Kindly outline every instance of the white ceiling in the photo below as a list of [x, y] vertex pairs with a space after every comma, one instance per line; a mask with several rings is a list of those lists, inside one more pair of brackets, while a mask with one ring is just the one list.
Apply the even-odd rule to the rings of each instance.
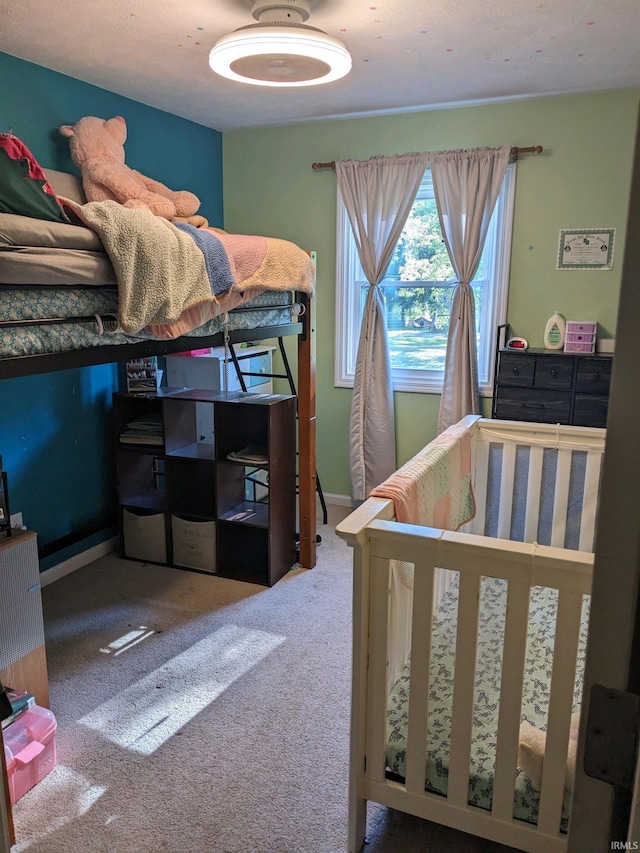
[[218, 38], [253, 21], [250, 0], [51, 0], [0, 0], [0, 50], [220, 131], [338, 116], [374, 113], [549, 94], [640, 87], [640, 0], [311, 0], [310, 24], [342, 40], [353, 56], [353, 70], [341, 81], [305, 89], [280, 90], [234, 83], [216, 76], [208, 66], [208, 52]]

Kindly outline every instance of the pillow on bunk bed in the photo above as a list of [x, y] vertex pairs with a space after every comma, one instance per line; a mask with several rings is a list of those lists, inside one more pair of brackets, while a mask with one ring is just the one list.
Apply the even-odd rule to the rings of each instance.
[[15, 214], [67, 224], [69, 220], [62, 207], [42, 168], [26, 145], [19, 139], [11, 134], [0, 133], [0, 211], [9, 214]]
[[84, 205], [87, 201], [82, 185], [82, 180], [79, 176], [66, 172], [45, 168], [44, 172], [49, 184], [59, 198], [70, 199]]
[[7, 248], [15, 248], [19, 247], [84, 250], [105, 253], [104, 247], [96, 232], [87, 227], [35, 218], [30, 216], [0, 212], [0, 247]]
[[[0, 249], [32, 249], [75, 250], [96, 252], [106, 256], [105, 249], [96, 232], [82, 224], [67, 218], [63, 221], [56, 221], [39, 218], [32, 215], [2, 212], [3, 206], [0, 200]], [[46, 169], [43, 174], [51, 191], [59, 197], [69, 198], [83, 205], [86, 201], [80, 178], [69, 173]], [[2, 179], [0, 175], [0, 198], [2, 195]]]

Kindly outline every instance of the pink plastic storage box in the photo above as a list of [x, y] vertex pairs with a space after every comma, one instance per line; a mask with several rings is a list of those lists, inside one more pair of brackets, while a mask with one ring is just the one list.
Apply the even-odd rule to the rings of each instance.
[[207, 347], [209, 348], [204, 348], [181, 352], [171, 354], [175, 356], [188, 357], [204, 355], [209, 355], [211, 352], [211, 347]]
[[597, 326], [597, 322], [573, 321], [567, 321], [565, 338], [564, 351], [572, 353], [592, 353], [595, 351]]
[[567, 333], [565, 338], [564, 351], [576, 353], [594, 353], [596, 344], [596, 335], [588, 333]]
[[11, 803], [14, 804], [55, 767], [57, 762], [55, 737], [57, 725], [54, 715], [50, 710], [34, 705], [23, 713], [3, 731], [5, 757]]
[[567, 333], [566, 336], [565, 341], [571, 343], [591, 343], [595, 342], [596, 336], [595, 334], [585, 333]]

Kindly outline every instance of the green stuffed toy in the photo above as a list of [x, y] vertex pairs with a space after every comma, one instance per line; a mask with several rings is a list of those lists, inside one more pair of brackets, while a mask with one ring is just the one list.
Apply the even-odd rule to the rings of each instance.
[[9, 133], [0, 133], [0, 212], [65, 223], [69, 220], [47, 179], [46, 175], [30, 150], [21, 140]]

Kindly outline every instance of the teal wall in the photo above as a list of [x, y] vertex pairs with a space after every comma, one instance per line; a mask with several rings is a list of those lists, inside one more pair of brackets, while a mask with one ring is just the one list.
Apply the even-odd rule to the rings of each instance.
[[[602, 336], [615, 334], [639, 93], [635, 90], [532, 99], [489, 105], [307, 123], [282, 127], [224, 133], [223, 142], [225, 226], [228, 230], [279, 236], [316, 251], [318, 275], [316, 297], [318, 471], [326, 493], [349, 495], [348, 428], [351, 390], [334, 388], [336, 181], [332, 171], [312, 171], [311, 162], [406, 152], [507, 144], [522, 146], [543, 145], [542, 155], [522, 155], [518, 164], [508, 314], [513, 333], [528, 338], [532, 346], [542, 347], [545, 322], [555, 309], [569, 319], [598, 320]], [[559, 229], [610, 227], [616, 228], [614, 267], [611, 271], [556, 271]], [[400, 465], [435, 435], [439, 395], [396, 392], [397, 461]]]
[[[11, 512], [22, 511], [26, 525], [38, 533], [40, 546], [45, 546], [88, 525], [104, 523], [115, 512], [113, 441], [110, 429], [111, 393], [119, 388], [117, 363], [0, 382], [0, 453], [9, 478]], [[127, 121], [126, 161], [129, 165], [175, 189], [188, 189], [196, 193], [202, 202], [200, 211], [212, 225], [222, 226], [222, 136], [218, 132], [0, 52], [0, 131], [11, 131], [25, 143], [43, 166], [78, 173], [69, 156], [68, 141], [59, 135], [58, 127], [90, 114], [105, 118], [121, 114]], [[47, 568], [104, 539], [111, 531], [104, 531], [42, 560], [41, 569]]]
[[68, 140], [60, 135], [58, 128], [63, 124], [73, 124], [83, 116], [92, 115], [107, 119], [121, 114], [126, 119], [128, 135], [125, 145], [126, 164], [174, 189], [186, 189], [195, 193], [201, 200], [200, 212], [214, 226], [222, 227], [222, 137], [220, 133], [105, 90], [0, 52], [0, 132], [11, 131], [25, 143], [44, 167], [79, 173], [70, 157]]

